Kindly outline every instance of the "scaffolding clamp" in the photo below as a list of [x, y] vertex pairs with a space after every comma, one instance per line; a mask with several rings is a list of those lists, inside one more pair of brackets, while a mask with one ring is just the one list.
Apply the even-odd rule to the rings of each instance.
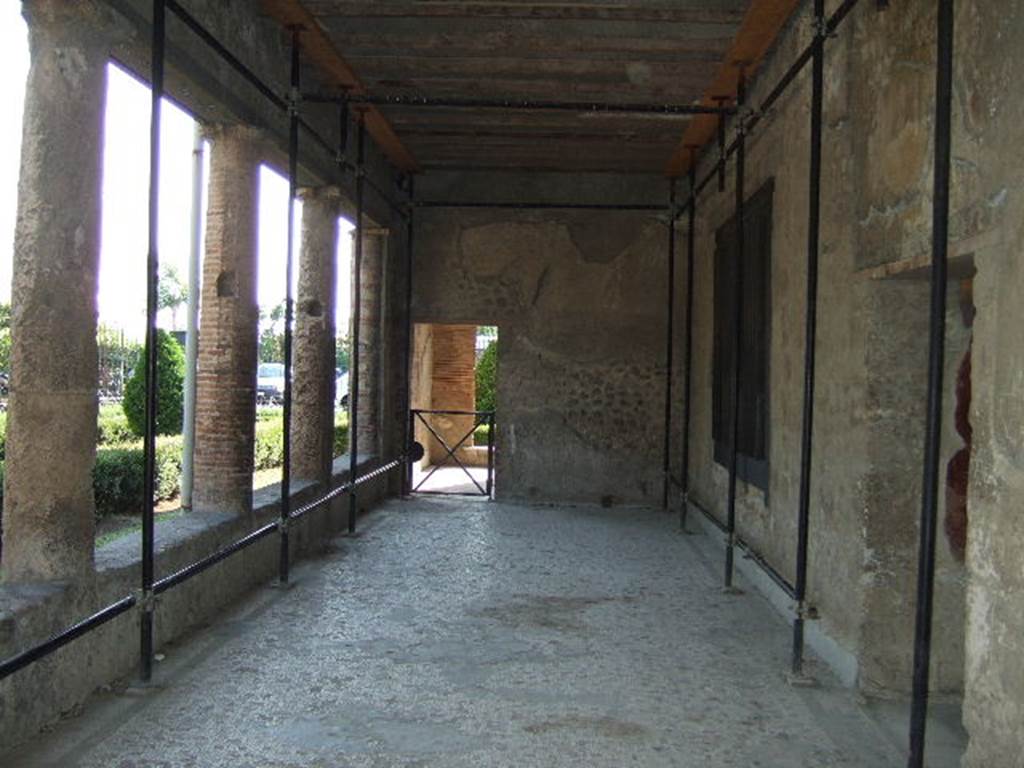
[[147, 590], [139, 589], [133, 592], [136, 606], [140, 612], [151, 614], [155, 612], [158, 598], [152, 589]]
[[299, 117], [299, 105], [302, 101], [302, 93], [298, 87], [294, 86], [290, 88], [287, 99], [288, 111], [289, 117]]
[[811, 26], [815, 39], [825, 40], [829, 38], [834, 38], [837, 36], [835, 31], [830, 31], [828, 21], [825, 16], [816, 16], [811, 19]]

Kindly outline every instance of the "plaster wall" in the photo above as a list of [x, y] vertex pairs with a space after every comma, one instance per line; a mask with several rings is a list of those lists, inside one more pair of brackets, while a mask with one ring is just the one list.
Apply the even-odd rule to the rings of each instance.
[[[926, 40], [912, 49], [922, 60], [909, 67], [899, 63], [909, 27], [927, 24], [904, 8], [895, 16], [864, 5], [827, 45], [817, 360], [809, 561], [809, 601], [817, 610], [821, 629], [857, 658], [859, 688], [870, 694], [887, 696], [907, 692], [910, 683], [927, 355], [928, 285], [921, 270], [876, 270], [879, 264], [901, 263], [903, 249], [881, 251], [893, 243], [879, 217], [900, 215], [892, 202], [894, 178], [864, 146], [911, 140], [904, 135], [930, 135], [930, 117], [916, 108], [930, 98], [896, 99], [892, 90], [926, 88], [919, 71], [933, 72]], [[770, 180], [774, 183], [770, 279], [769, 444], [770, 479], [767, 492], [739, 482], [737, 508], [738, 533], [791, 582], [795, 577], [803, 393], [809, 150], [809, 67], [748, 136], [745, 186], [748, 197]], [[696, 229], [693, 408], [691, 432], [691, 479], [694, 499], [721, 519], [725, 519], [728, 472], [712, 458], [711, 419], [715, 232], [735, 213], [735, 164], [730, 160], [724, 192], [713, 183], [699, 199]], [[946, 538], [940, 541], [933, 655], [933, 690], [954, 693], [962, 689], [965, 569]], [[748, 103], [757, 106], [810, 39], [809, 8], [804, 5], [750, 85]], [[952, 282], [948, 322], [947, 382], [943, 409], [952, 423], [956, 369], [970, 339], [957, 308], [958, 283]], [[920, 197], [929, 172], [892, 168], [907, 199]], [[963, 443], [949, 425], [943, 435], [942, 458], [947, 461]], [[906, 225], [902, 241], [928, 243]], [[700, 166], [699, 179], [712, 167], [710, 154]], [[681, 329], [678, 358], [682, 357], [685, 329]]]
[[954, 256], [972, 254], [977, 273], [974, 286], [973, 395], [970, 416], [973, 428], [968, 511], [967, 559], [969, 571], [964, 720], [971, 738], [964, 764], [970, 768], [1020, 764], [1024, 750], [1024, 538], [1024, 350], [1020, 330], [1024, 325], [1024, 160], [1019, 149], [1024, 120], [1024, 96], [1018, 86], [1024, 76], [1024, 2], [1016, 0], [995, 4], [969, 0], [956, 4], [956, 62], [954, 76], [952, 247]]
[[[622, 503], [654, 503], [660, 492], [660, 456], [663, 390], [667, 230], [664, 220], [647, 213], [453, 208], [424, 210], [417, 215], [414, 317], [419, 322], [499, 326], [498, 429], [496, 467], [501, 498]], [[626, 202], [666, 202], [664, 181], [623, 177], [492, 174], [465, 174], [427, 176], [419, 187], [425, 199], [528, 200]]]

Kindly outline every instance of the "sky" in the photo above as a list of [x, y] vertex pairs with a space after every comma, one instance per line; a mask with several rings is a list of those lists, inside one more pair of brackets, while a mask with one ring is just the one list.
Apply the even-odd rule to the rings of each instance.
[[[148, 236], [147, 216], [150, 92], [147, 86], [112, 64], [108, 66], [108, 87], [105, 124], [99, 297], [99, 323], [124, 331], [127, 337], [143, 338], [145, 318], [145, 267]], [[0, 80], [0, 102], [8, 106], [8, 119], [0, 122], [0, 302], [10, 302], [12, 265], [24, 93], [29, 64], [27, 31], [18, 2], [1, 2], [0, 7], [0, 65], [5, 74]], [[162, 112], [159, 233], [160, 265], [174, 265], [187, 285], [191, 202], [194, 120], [179, 108], [165, 100]], [[285, 298], [288, 180], [264, 166], [260, 175], [258, 299], [261, 309], [268, 311]], [[339, 330], [346, 327], [349, 314], [349, 269], [339, 265], [337, 322]], [[342, 219], [339, 231], [339, 257], [347, 266], [351, 247], [350, 224]], [[158, 318], [161, 327], [171, 328], [172, 315], [167, 311]], [[184, 307], [176, 313], [178, 328], [185, 328]], [[298, 271], [298, 229], [296, 225], [295, 275]], [[301, 202], [296, 200], [296, 221], [301, 221]]]

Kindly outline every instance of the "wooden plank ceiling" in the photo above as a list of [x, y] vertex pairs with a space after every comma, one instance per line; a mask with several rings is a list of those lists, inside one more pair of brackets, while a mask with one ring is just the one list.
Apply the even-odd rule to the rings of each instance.
[[[315, 23], [322, 41], [350, 69], [359, 91], [382, 95], [684, 104], [702, 103], [722, 84], [742, 26], [747, 28], [759, 5], [770, 6], [778, 17], [780, 5], [794, 6], [794, 0], [283, 0], [265, 0], [266, 5], [287, 5]], [[680, 116], [386, 107], [377, 112], [394, 133], [405, 159], [397, 165], [423, 170], [464, 168], [679, 173], [685, 169], [677, 151], [692, 119]], [[325, 72], [324, 61], [309, 61]], [[335, 78], [338, 86], [354, 87]]]

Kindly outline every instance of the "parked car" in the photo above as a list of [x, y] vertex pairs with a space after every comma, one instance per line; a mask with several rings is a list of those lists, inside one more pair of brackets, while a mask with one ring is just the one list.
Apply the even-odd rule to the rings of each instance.
[[257, 401], [262, 404], [282, 404], [285, 386], [284, 367], [283, 363], [263, 363], [258, 366], [257, 379]]

